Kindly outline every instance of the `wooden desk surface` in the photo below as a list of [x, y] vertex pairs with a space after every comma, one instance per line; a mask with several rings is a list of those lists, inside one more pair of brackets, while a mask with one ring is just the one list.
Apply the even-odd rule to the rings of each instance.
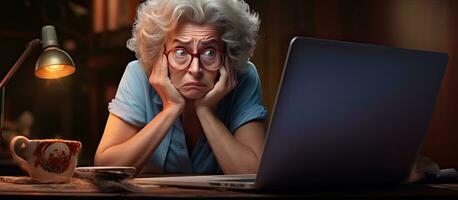
[[215, 189], [198, 189], [190, 188], [160, 187], [152, 185], [142, 186], [142, 191], [135, 193], [105, 193], [99, 192], [97, 188], [89, 182], [81, 179], [72, 179], [71, 183], [63, 184], [17, 184], [6, 181], [9, 177], [0, 177], [0, 199], [114, 199], [135, 199], [182, 198], [199, 199], [206, 198], [210, 199], [229, 198], [249, 199], [256, 198], [272, 198], [283, 199], [287, 198], [310, 199], [340, 199], [344, 198], [359, 199], [438, 199], [458, 199], [458, 183], [442, 184], [403, 185], [383, 188], [347, 189], [309, 190], [294, 194], [263, 193], [227, 190]]

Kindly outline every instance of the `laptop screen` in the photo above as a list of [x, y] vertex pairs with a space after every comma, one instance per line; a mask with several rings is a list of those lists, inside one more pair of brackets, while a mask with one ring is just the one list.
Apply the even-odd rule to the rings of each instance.
[[258, 173], [257, 185], [262, 188], [285, 187], [309, 185], [379, 183], [400, 182], [409, 174], [425, 135], [440, 87], [447, 62], [447, 55], [442, 53], [397, 48], [393, 47], [298, 37], [291, 42], [269, 127], [263, 155]]

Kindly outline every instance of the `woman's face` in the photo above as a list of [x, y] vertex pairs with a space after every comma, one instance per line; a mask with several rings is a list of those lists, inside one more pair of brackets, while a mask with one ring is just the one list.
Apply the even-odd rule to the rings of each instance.
[[[204, 54], [208, 53], [212, 54], [212, 52], [207, 50], [216, 49], [222, 51], [223, 43], [220, 39], [218, 30], [214, 26], [208, 25], [200, 25], [189, 23], [184, 23], [168, 35], [165, 47], [165, 52], [171, 51], [173, 49], [181, 49], [178, 51], [169, 53], [175, 55], [181, 55], [186, 51], [192, 54]], [[169, 71], [169, 75], [172, 83], [183, 96], [187, 99], [198, 99], [202, 97], [213, 88], [218, 74], [218, 70], [206, 70], [199, 62], [200, 57], [193, 57], [189, 67], [182, 69], [176, 69], [172, 67], [170, 59], [168, 59]]]

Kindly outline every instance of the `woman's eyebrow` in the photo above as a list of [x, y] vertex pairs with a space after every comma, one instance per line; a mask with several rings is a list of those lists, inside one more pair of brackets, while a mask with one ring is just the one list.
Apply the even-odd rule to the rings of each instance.
[[[199, 49], [203, 47], [210, 46], [219, 45], [219, 40], [218, 40], [215, 38], [210, 38], [206, 40], [203, 40], [199, 41], [197, 48]], [[172, 44], [175, 45], [182, 45], [186, 47], [192, 47], [192, 43], [195, 41], [191, 39], [190, 40], [186, 40], [175, 38], [172, 40]]]
[[178, 43], [188, 45], [192, 43], [192, 40], [186, 40], [188, 41], [182, 40], [176, 38], [174, 39], [173, 39], [172, 43], [175, 43], [173, 44]]
[[214, 39], [209, 39], [211, 40], [202, 41], [199, 43], [198, 48], [202, 50], [204, 48], [214, 48], [219, 49], [223, 48], [223, 47], [220, 42], [220, 40]]
[[219, 41], [213, 38], [212, 38], [208, 40], [204, 40], [199, 43], [205, 45], [206, 45], [210, 44], [215, 43], [217, 44], [218, 42]]

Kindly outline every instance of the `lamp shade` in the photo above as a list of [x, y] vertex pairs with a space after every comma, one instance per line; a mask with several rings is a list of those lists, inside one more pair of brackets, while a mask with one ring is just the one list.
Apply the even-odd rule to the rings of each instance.
[[76, 70], [74, 63], [70, 56], [64, 51], [56, 47], [50, 47], [45, 49], [38, 59], [35, 66], [35, 76], [45, 79], [55, 79], [67, 76], [75, 72]]

